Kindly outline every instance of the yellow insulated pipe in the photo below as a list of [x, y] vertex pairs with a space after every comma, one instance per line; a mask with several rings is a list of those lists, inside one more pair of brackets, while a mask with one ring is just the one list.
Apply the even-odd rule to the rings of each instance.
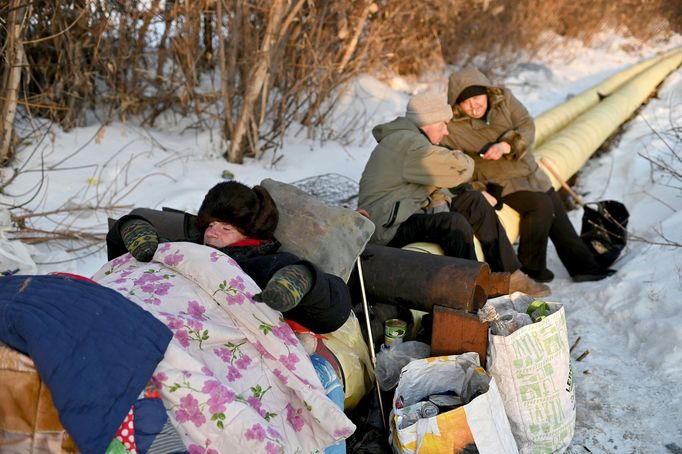
[[[594, 107], [583, 114], [562, 130], [555, 134], [539, 147], [535, 149], [535, 155], [538, 160], [543, 157], [550, 160], [562, 178], [567, 179], [576, 173], [585, 163], [589, 158], [633, 113], [668, 75], [682, 64], [682, 52], [676, 52], [633, 78]], [[556, 190], [560, 187], [560, 183], [552, 176], [550, 172], [546, 172], [551, 179]]]
[[676, 48], [650, 58], [634, 65], [620, 72], [597, 84], [557, 106], [544, 112], [535, 118], [535, 144], [536, 148], [554, 134], [590, 108], [599, 103], [600, 96], [609, 95], [631, 78], [664, 59], [676, 54], [682, 53], [682, 49]]

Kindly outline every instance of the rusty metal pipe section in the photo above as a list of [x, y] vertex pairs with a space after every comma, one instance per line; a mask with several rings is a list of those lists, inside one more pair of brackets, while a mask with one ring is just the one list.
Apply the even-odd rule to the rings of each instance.
[[361, 256], [364, 275], [365, 290], [370, 301], [396, 305], [416, 310], [431, 312], [434, 305], [465, 310], [470, 312], [476, 310], [485, 303], [490, 282], [490, 269], [486, 263], [452, 257], [422, 253], [384, 246], [369, 244]]

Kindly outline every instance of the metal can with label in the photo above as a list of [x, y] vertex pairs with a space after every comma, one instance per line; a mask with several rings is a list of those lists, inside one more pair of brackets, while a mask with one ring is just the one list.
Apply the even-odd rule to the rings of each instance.
[[436, 405], [429, 401], [424, 401], [422, 404], [420, 414], [422, 419], [423, 418], [429, 418], [437, 416], [439, 413], [439, 409]]
[[405, 321], [398, 319], [390, 319], [385, 321], [385, 339], [384, 344], [388, 347], [402, 343], [407, 329], [407, 324]]

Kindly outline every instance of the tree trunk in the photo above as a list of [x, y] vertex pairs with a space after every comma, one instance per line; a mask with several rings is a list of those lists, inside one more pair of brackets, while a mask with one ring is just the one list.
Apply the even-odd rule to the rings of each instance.
[[22, 68], [25, 58], [22, 40], [22, 33], [24, 17], [27, 5], [20, 0], [11, 0], [10, 5], [10, 13], [7, 24], [7, 44], [3, 58], [6, 62], [2, 80], [2, 96], [1, 100], [0, 121], [3, 127], [0, 138], [0, 166], [4, 166], [9, 163], [14, 153], [14, 121], [16, 112], [18, 92]]
[[[205, 67], [211, 69], [214, 67], [215, 56], [213, 46], [214, 29], [213, 24], [213, 11], [215, 7], [212, 1], [208, 1], [203, 11], [203, 59]], [[220, 3], [222, 0], [218, 0]]]
[[[218, 38], [218, 42], [219, 56], [218, 54], [221, 82], [221, 89], [223, 100], [223, 124], [222, 129], [223, 139], [228, 140], [232, 135], [232, 115], [231, 117], [232, 105], [231, 101], [232, 95], [232, 81], [228, 74], [228, 66], [225, 48], [225, 36], [223, 36], [223, 0], [217, 0], [216, 5], [216, 34]], [[229, 14], [228, 16], [228, 25], [229, 23]]]
[[337, 73], [341, 74], [344, 70], [357, 46], [359, 40], [363, 29], [369, 15], [369, 14], [375, 6], [372, 0], [366, 0], [365, 5], [357, 21], [353, 37], [348, 45], [337, 70]]
[[248, 82], [245, 92], [241, 111], [234, 129], [227, 155], [228, 161], [234, 163], [243, 163], [243, 154], [242, 143], [254, 111], [254, 106], [261, 91], [269, 69], [272, 56], [271, 50], [276, 33], [282, 21], [284, 14], [284, 0], [274, 0], [270, 9], [269, 14], [268, 21], [261, 46], [259, 52], [259, 58], [254, 67], [251, 71], [247, 80]]

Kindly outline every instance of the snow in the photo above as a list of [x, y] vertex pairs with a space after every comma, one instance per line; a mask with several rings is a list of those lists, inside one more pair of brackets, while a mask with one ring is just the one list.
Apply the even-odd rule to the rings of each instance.
[[[572, 283], [550, 245], [549, 266], [555, 273], [550, 300], [564, 303], [567, 314], [577, 388], [577, 424], [570, 453], [599, 452], [682, 453], [682, 178], [682, 69], [676, 70], [659, 89], [658, 94], [628, 124], [609, 150], [592, 159], [581, 171], [576, 189], [588, 201], [611, 199], [623, 201], [630, 211], [631, 242], [614, 266], [619, 272], [602, 282]], [[306, 138], [306, 130], [290, 131], [282, 151], [266, 153], [260, 161], [249, 160], [243, 165], [229, 164], [222, 157], [217, 131], [199, 131], [168, 123], [164, 128], [144, 129], [133, 122], [111, 124], [102, 129], [97, 124], [64, 132], [53, 126], [44, 140], [21, 150], [13, 167], [22, 170], [0, 196], [0, 208], [19, 204], [36, 213], [64, 208], [96, 207], [100, 209], [48, 215], [27, 219], [27, 224], [43, 229], [76, 228], [101, 234], [106, 231], [107, 217], [118, 217], [136, 206], [159, 208], [166, 206], [189, 211], [197, 210], [206, 191], [221, 180], [222, 171], [230, 170], [237, 180], [253, 186], [266, 177], [288, 182], [328, 173], [339, 173], [357, 182], [374, 143], [370, 133], [372, 126], [402, 114], [410, 94], [431, 87], [445, 90], [448, 71], [415, 81], [396, 78], [385, 83], [365, 74], [355, 80], [346, 92], [335, 114], [335, 128], [317, 132], [328, 140]], [[568, 40], [534, 60], [523, 63], [501, 78], [535, 115], [657, 51], [682, 45], [682, 36], [675, 35], [666, 41], [636, 45], [622, 38], [603, 35], [590, 48]], [[80, 249], [81, 243], [53, 241], [45, 244], [25, 246], [41, 273], [58, 270], [91, 276], [106, 260], [104, 247]], [[581, 209], [569, 213], [574, 224], [580, 226]], [[2, 181], [12, 174], [4, 168]]]

